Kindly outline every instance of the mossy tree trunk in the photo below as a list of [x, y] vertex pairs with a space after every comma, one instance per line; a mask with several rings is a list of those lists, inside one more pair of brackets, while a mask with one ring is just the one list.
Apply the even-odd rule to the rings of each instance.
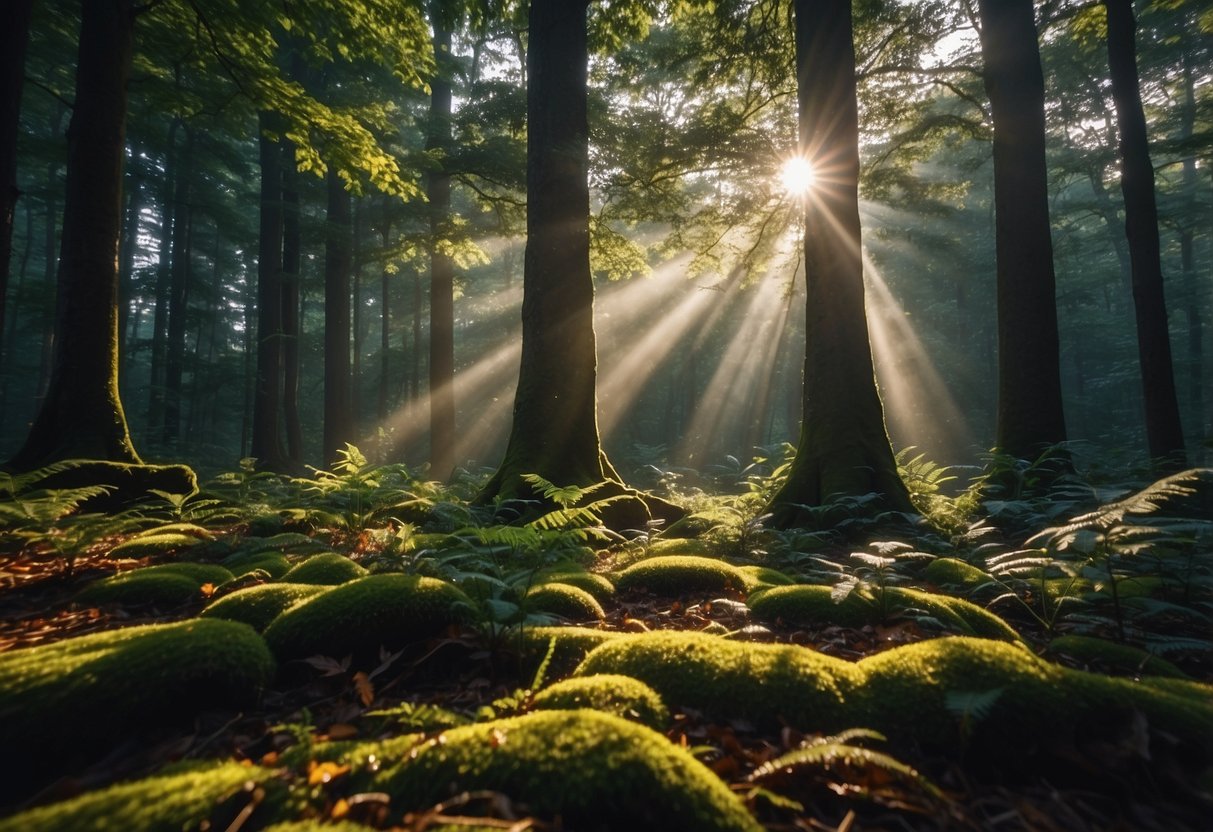
[[884, 508], [912, 512], [908, 493], [898, 474], [876, 386], [865, 312], [858, 191], [859, 158], [855, 67], [850, 0], [796, 0], [795, 15], [800, 151], [817, 170], [817, 185], [805, 198], [805, 249], [807, 308], [802, 425], [799, 446], [786, 483], [771, 503], [772, 525], [788, 528], [813, 522], [802, 506], [818, 506], [834, 495], [880, 494]]
[[996, 450], [1016, 458], [1035, 458], [1041, 451], [1066, 440], [1061, 390], [1054, 265], [1050, 230], [1045, 149], [1044, 87], [1032, 0], [979, 0], [984, 84], [990, 101], [994, 135], [993, 140], [999, 389], [996, 437]]
[[1187, 463], [1174, 376], [1161, 261], [1154, 169], [1151, 162], [1136, 59], [1136, 22], [1131, 0], [1104, 0], [1108, 25], [1107, 44], [1111, 81], [1119, 134], [1119, 152], [1121, 160], [1121, 182], [1125, 211], [1125, 232], [1129, 246], [1139, 357], [1143, 386], [1147, 440], [1150, 456], [1166, 469], [1180, 470]]
[[25, 443], [10, 463], [11, 468], [27, 470], [67, 458], [87, 458], [136, 463], [140, 461], [131, 441], [118, 390], [118, 254], [122, 217], [122, 190], [127, 102], [126, 86], [131, 67], [136, 10], [131, 0], [84, 0], [82, 11], [74, 108], [68, 132], [68, 161], [57, 287], [54, 358], [48, 388]]
[[448, 170], [451, 141], [452, 92], [450, 76], [452, 70], [450, 51], [452, 37], [451, 26], [444, 13], [444, 2], [430, 2], [430, 13], [433, 30], [432, 42], [438, 70], [430, 81], [431, 93], [428, 133], [426, 149], [438, 156], [432, 161], [436, 166], [427, 176], [430, 235], [430, 353], [429, 376], [430, 406], [430, 476], [444, 481], [451, 475], [454, 465], [456, 406], [454, 394], [454, 319], [453, 300], [455, 265], [449, 249], [451, 178]]
[[336, 170], [331, 166], [327, 176], [327, 212], [325, 257], [324, 404], [323, 452], [326, 463], [331, 463], [346, 443], [355, 441], [350, 394], [350, 376], [351, 279], [352, 263], [351, 198]]

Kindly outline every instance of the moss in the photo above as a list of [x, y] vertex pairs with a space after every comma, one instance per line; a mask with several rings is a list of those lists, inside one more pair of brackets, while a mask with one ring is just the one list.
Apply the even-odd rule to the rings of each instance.
[[259, 551], [255, 552], [243, 552], [232, 555], [223, 560], [222, 564], [237, 577], [262, 569], [274, 579], [282, 578], [291, 569], [291, 565], [284, 556], [272, 551]]
[[347, 557], [333, 552], [315, 554], [293, 567], [281, 577], [282, 581], [301, 584], [335, 585], [344, 583], [368, 575], [367, 570]]
[[[347, 821], [336, 822], [315, 820], [292, 821], [278, 824], [266, 828], [261, 832], [367, 832], [372, 828], [361, 824]], [[445, 827], [433, 825], [426, 825], [427, 832], [437, 832]], [[477, 828], [483, 831], [483, 826]]]
[[140, 533], [137, 537], [171, 533], [188, 535], [203, 541], [210, 541], [215, 540], [215, 535], [210, 530], [193, 523], [179, 522], [160, 525]]
[[113, 547], [108, 554], [110, 558], [130, 558], [135, 559], [164, 554], [195, 546], [202, 542], [193, 535], [182, 533], [166, 532], [157, 534], [150, 534], [132, 538]]
[[620, 591], [641, 589], [664, 594], [715, 592], [744, 589], [746, 581], [736, 567], [714, 558], [685, 555], [651, 557], [634, 564], [621, 572], [615, 586]]
[[890, 608], [902, 610], [912, 608], [921, 609], [951, 629], [963, 635], [972, 635], [1006, 641], [1017, 642], [1022, 640], [1018, 633], [1000, 617], [979, 606], [963, 599], [901, 587], [886, 588]]
[[657, 632], [617, 638], [593, 650], [576, 670], [574, 675], [619, 674], [639, 679], [654, 689], [668, 705], [692, 707], [725, 718], [747, 718], [772, 728], [784, 721], [796, 727], [851, 725], [845, 717], [845, 702], [855, 695], [863, 677], [853, 664], [796, 646], [739, 642], [700, 633], [678, 632]]
[[201, 599], [200, 587], [208, 583], [216, 585], [232, 579], [232, 574], [224, 567], [212, 564], [186, 563], [172, 563], [132, 570], [90, 583], [77, 596], [76, 601], [86, 604], [120, 603], [125, 604], [150, 604], [158, 606], [175, 606]]
[[1057, 638], [1050, 642], [1047, 652], [1054, 655], [1064, 654], [1088, 664], [1095, 664], [1100, 669], [1111, 668], [1124, 673], [1158, 676], [1180, 679], [1190, 678], [1173, 664], [1142, 649], [1097, 638], [1075, 635], [1068, 635]]
[[556, 570], [540, 574], [540, 583], [560, 583], [577, 587], [589, 593], [600, 603], [606, 602], [615, 595], [615, 586], [610, 580], [602, 575], [580, 570], [576, 571]]
[[852, 627], [861, 627], [879, 619], [879, 611], [871, 600], [857, 592], [851, 592], [840, 603], [833, 600], [831, 587], [812, 585], [792, 585], [766, 589], [748, 600], [750, 609], [756, 619], [769, 622], [781, 621], [788, 626], [810, 626], [830, 624]]
[[983, 570], [964, 561], [954, 558], [937, 558], [929, 563], [923, 572], [923, 578], [936, 586], [945, 586], [958, 587], [966, 591], [975, 589], [980, 586], [993, 580], [991, 576]]
[[534, 708], [542, 710], [567, 710], [587, 708], [627, 718], [661, 732], [669, 723], [669, 712], [656, 692], [639, 680], [615, 674], [603, 674], [562, 680], [535, 695], [533, 702]]
[[55, 489], [69, 489], [100, 485], [111, 485], [110, 493], [86, 500], [81, 505], [81, 510], [89, 512], [107, 512], [119, 510], [138, 500], [161, 499], [153, 494], [153, 490], [174, 494], [191, 495], [198, 492], [197, 478], [193, 470], [184, 465], [152, 465], [132, 464], [98, 460], [70, 460], [56, 467], [54, 472], [30, 485], [28, 490]]
[[677, 555], [681, 556], [718, 557], [721, 553], [720, 549], [707, 541], [698, 539], [676, 538], [663, 539], [652, 540], [648, 548], [648, 557], [669, 556]]
[[588, 710], [535, 712], [526, 716], [452, 729], [417, 747], [401, 762], [387, 765], [371, 779], [368, 789], [390, 793], [393, 806], [417, 811], [461, 792], [488, 789], [504, 793], [540, 817], [560, 816], [570, 828], [661, 829], [668, 832], [761, 831], [761, 827], [720, 779], [688, 753], [652, 730], [615, 716]]
[[761, 589], [774, 586], [792, 585], [796, 582], [784, 573], [769, 567], [755, 565], [737, 566], [737, 570], [741, 575], [745, 583], [745, 589], [748, 594]]
[[466, 620], [471, 603], [465, 594], [451, 584], [431, 578], [393, 574], [369, 576], [341, 585], [286, 611], [276, 618], [265, 631], [265, 639], [281, 662], [318, 654], [338, 657], [353, 653], [363, 658], [375, 658], [380, 647], [399, 647], [437, 635], [450, 625]]
[[531, 588], [527, 593], [524, 600], [525, 608], [529, 611], [545, 612], [572, 621], [601, 620], [605, 618], [605, 612], [593, 595], [583, 589], [567, 584], [554, 582], [541, 584]]
[[548, 679], [565, 675], [580, 663], [590, 651], [605, 642], [622, 636], [612, 631], [568, 626], [528, 627], [520, 633], [520, 662], [524, 674], [533, 674], [547, 654], [551, 642], [555, 640], [555, 649], [549, 666]]
[[[0, 654], [0, 745], [24, 751], [20, 777], [36, 780], [53, 768], [60, 772], [84, 761], [133, 734], [151, 732], [189, 720], [202, 708], [241, 707], [254, 703], [274, 674], [274, 662], [262, 639], [245, 624], [218, 620], [191, 620], [172, 624], [139, 626], [93, 634], [46, 645]], [[3, 786], [11, 786], [13, 778], [6, 778]]]
[[243, 588], [216, 600], [201, 612], [200, 616], [242, 622], [261, 632], [282, 612], [301, 602], [327, 591], [327, 587], [307, 584], [283, 583], [273, 583]]

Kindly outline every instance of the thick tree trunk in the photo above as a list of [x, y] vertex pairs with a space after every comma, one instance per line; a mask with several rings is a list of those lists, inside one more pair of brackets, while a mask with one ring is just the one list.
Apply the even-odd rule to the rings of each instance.
[[996, 446], [998, 451], [1016, 458], [1035, 458], [1045, 449], [1065, 441], [1066, 433], [1062, 404], [1053, 252], [1050, 232], [1045, 147], [1044, 88], [1032, 0], [979, 0], [985, 87], [990, 101], [994, 132], [993, 144], [996, 233], [999, 389]]
[[429, 380], [430, 402], [430, 475], [439, 480], [447, 480], [453, 472], [456, 411], [454, 393], [454, 315], [453, 306], [454, 262], [449, 251], [451, 177], [446, 168], [451, 140], [452, 95], [449, 60], [452, 34], [442, 17], [442, 3], [432, 2], [431, 9], [433, 32], [433, 48], [437, 62], [437, 72], [430, 82], [431, 93], [427, 150], [437, 155], [437, 166], [427, 176], [427, 195], [429, 202], [430, 246], [430, 345]]
[[1147, 440], [1150, 455], [1165, 469], [1180, 469], [1187, 463], [1174, 378], [1163, 283], [1153, 165], [1150, 159], [1144, 111], [1142, 106], [1136, 61], [1135, 20], [1131, 0], [1104, 0], [1108, 21], [1108, 53], [1119, 134], [1119, 147], [1122, 165], [1121, 186], [1125, 204], [1125, 229], [1130, 251], [1133, 294], [1144, 397]]
[[835, 495], [880, 494], [884, 508], [913, 512], [906, 488], [899, 477], [884, 422], [882, 405], [877, 391], [866, 322], [858, 193], [858, 122], [851, 9], [851, 0], [796, 0], [795, 15], [800, 151], [817, 169], [819, 185], [805, 197], [806, 335], [802, 425], [798, 449], [786, 483], [771, 501], [772, 523], [785, 528], [814, 522], [802, 506], [819, 506]]
[[48, 390], [25, 443], [9, 465], [28, 470], [61, 459], [86, 458], [138, 463], [119, 396], [117, 334], [118, 250], [121, 228], [126, 90], [133, 50], [134, 9], [130, 0], [86, 0], [83, 5], [78, 56], [75, 105], [68, 132], [68, 161], [56, 307], [54, 360]]
[[332, 463], [346, 444], [354, 441], [350, 395], [350, 341], [351, 209], [350, 196], [336, 170], [330, 167], [327, 179], [328, 206], [327, 211], [325, 271], [324, 390], [324, 407], [323, 450], [325, 462]]
[[298, 172], [295, 165], [295, 146], [291, 141], [282, 142], [283, 162], [282, 172], [283, 180], [282, 326], [283, 338], [283, 396], [282, 401], [287, 457], [293, 468], [301, 467], [303, 458], [302, 435], [299, 406], [301, 322], [301, 235], [299, 197], [297, 187]]
[[16, 155], [25, 61], [33, 0], [10, 0], [3, 25], [0, 29], [0, 95], [4, 96], [0, 104], [0, 339], [3, 332], [6, 311], [5, 302], [8, 288], [16, 205], [20, 193], [17, 181]]
[[185, 358], [186, 323], [191, 275], [192, 226], [191, 189], [194, 135], [187, 127], [174, 189], [172, 250], [167, 309], [164, 372], [164, 413], [162, 439], [167, 449], [180, 436], [182, 383]]
[[283, 319], [282, 298], [282, 252], [283, 230], [282, 181], [282, 152], [277, 142], [267, 137], [266, 131], [272, 128], [275, 118], [272, 113], [262, 112], [258, 118], [261, 131], [259, 151], [261, 177], [257, 298], [257, 347], [256, 378], [253, 395], [250, 455], [258, 460], [258, 467], [279, 471], [286, 469], [285, 458], [280, 440]]

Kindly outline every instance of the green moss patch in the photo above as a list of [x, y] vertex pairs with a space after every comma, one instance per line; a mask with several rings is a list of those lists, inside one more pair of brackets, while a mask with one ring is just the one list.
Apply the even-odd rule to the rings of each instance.
[[538, 710], [571, 710], [587, 708], [627, 718], [659, 731], [663, 730], [669, 723], [670, 714], [658, 694], [646, 684], [630, 677], [613, 674], [604, 674], [569, 679], [558, 682], [535, 695], [533, 705]]
[[222, 564], [238, 577], [258, 570], [262, 570], [275, 579], [281, 579], [291, 568], [291, 563], [282, 555], [273, 551], [240, 552], [224, 559]]
[[993, 580], [989, 574], [980, 568], [961, 560], [954, 558], [937, 558], [929, 563], [922, 574], [923, 578], [936, 586], [945, 587], [956, 587], [966, 591], [970, 591]]
[[264, 632], [265, 639], [281, 662], [318, 654], [339, 657], [349, 654], [374, 658], [381, 647], [399, 647], [437, 635], [450, 625], [467, 619], [471, 603], [465, 594], [451, 584], [431, 578], [393, 574], [368, 576], [336, 587], [283, 613]]
[[775, 586], [791, 585], [795, 583], [794, 579], [780, 571], [769, 567], [754, 565], [736, 566], [745, 583], [745, 591], [749, 593], [765, 588]]
[[[226, 761], [220, 764], [195, 764], [172, 773], [164, 773], [136, 781], [121, 783], [64, 801], [32, 809], [0, 821], [0, 832], [91, 832], [95, 830], [127, 830], [131, 831], [199, 829], [217, 807], [229, 800], [243, 808], [242, 793], [249, 784], [272, 785], [273, 771]], [[249, 816], [254, 824], [271, 819], [285, 789], [272, 787], [266, 790], [270, 796]], [[233, 807], [232, 816], [240, 809]]]
[[916, 609], [923, 611], [957, 633], [1014, 642], [1021, 640], [1019, 634], [1000, 617], [966, 600], [904, 587], [892, 587], [886, 589], [890, 609], [902, 611]]
[[1064, 654], [1087, 664], [1094, 664], [1097, 670], [1112, 669], [1121, 673], [1149, 675], [1180, 679], [1190, 678], [1184, 672], [1171, 663], [1142, 649], [1093, 637], [1068, 635], [1056, 638], [1050, 642], [1047, 652], [1054, 655]]
[[672, 555], [652, 557], [634, 564], [623, 571], [615, 583], [617, 590], [624, 591], [641, 589], [660, 594], [675, 594], [743, 590], [747, 582], [736, 567], [714, 558], [693, 556]]
[[166, 625], [146, 625], [92, 634], [48, 645], [0, 653], [0, 744], [22, 752], [17, 780], [27, 777], [34, 781], [50, 769], [67, 770], [132, 735], [188, 721], [199, 710], [220, 707], [244, 707], [254, 703], [274, 674], [274, 662], [262, 639], [245, 624], [204, 618]]
[[605, 618], [605, 612], [595, 597], [588, 592], [578, 587], [562, 583], [553, 582], [541, 584], [530, 589], [525, 596], [525, 606], [528, 611], [549, 613], [573, 621], [601, 620]]
[[214, 601], [199, 614], [203, 616], [242, 622], [261, 632], [282, 612], [299, 603], [327, 591], [327, 587], [318, 585], [287, 583], [283, 582], [253, 586], [238, 590]]
[[605, 602], [615, 595], [615, 586], [609, 579], [602, 575], [585, 571], [567, 571], [562, 570], [542, 573], [539, 579], [540, 583], [559, 583], [574, 586], [589, 593], [600, 603]]
[[76, 599], [79, 603], [88, 604], [120, 603], [125, 604], [149, 604], [162, 607], [175, 606], [201, 599], [201, 587], [205, 584], [217, 585], [232, 579], [232, 574], [224, 567], [212, 564], [177, 563], [159, 565], [129, 571], [90, 583], [79, 594]]
[[403, 761], [393, 764], [389, 761], [373, 778], [367, 790], [384, 791], [392, 796], [392, 806], [415, 811], [465, 791], [489, 789], [506, 794], [540, 817], [560, 816], [569, 828], [650, 829], [692, 832], [759, 832], [761, 827], [724, 783], [691, 755], [652, 730], [620, 718], [590, 710], [536, 712], [526, 716], [452, 729], [414, 748]]
[[545, 657], [553, 641], [555, 646], [548, 672], [549, 679], [567, 674], [582, 661], [589, 652], [603, 643], [623, 635], [612, 631], [570, 626], [548, 627], [529, 627], [522, 630], [520, 646], [521, 651], [520, 662], [525, 675], [533, 674]]
[[28, 490], [59, 489], [72, 489], [98, 485], [108, 485], [112, 489], [106, 494], [88, 499], [81, 504], [81, 511], [106, 512], [123, 508], [133, 502], [156, 497], [153, 491], [182, 495], [192, 495], [198, 492], [197, 478], [193, 470], [186, 465], [148, 465], [123, 463], [101, 460], [80, 459], [66, 461], [47, 468], [52, 472], [29, 485]]
[[790, 585], [767, 589], [749, 599], [748, 604], [755, 618], [762, 621], [779, 622], [791, 626], [811, 626], [829, 624], [854, 627], [860, 627], [880, 619], [879, 610], [871, 600], [857, 592], [852, 592], [840, 601], [833, 601], [831, 587], [812, 585]]
[[113, 547], [109, 553], [110, 558], [134, 559], [171, 553], [198, 545], [202, 542], [195, 536], [179, 532], [166, 532], [162, 533], [147, 534], [132, 538]]
[[330, 552], [313, 555], [293, 567], [281, 577], [282, 581], [300, 584], [337, 585], [366, 576], [368, 572], [365, 568], [340, 554]]

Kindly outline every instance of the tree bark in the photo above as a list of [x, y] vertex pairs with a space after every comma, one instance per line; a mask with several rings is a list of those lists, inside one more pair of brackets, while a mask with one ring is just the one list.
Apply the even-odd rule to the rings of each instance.
[[324, 460], [331, 464], [347, 443], [354, 441], [350, 393], [350, 337], [351, 317], [350, 300], [351, 250], [351, 199], [335, 169], [330, 167], [327, 179], [328, 206], [327, 211], [325, 273], [324, 388]]
[[[1182, 180], [1185, 203], [1188, 207], [1180, 224], [1181, 265], [1184, 277], [1186, 305], [1189, 402], [1188, 419], [1196, 465], [1204, 463], [1205, 425], [1202, 295], [1207, 290], [1197, 278], [1195, 254], [1196, 221], [1191, 217], [1197, 213], [1197, 173], [1195, 156], [1190, 153], [1183, 160]], [[1190, 142], [1194, 131], [1196, 113], [1195, 80], [1191, 55], [1185, 51], [1183, 62], [1184, 96], [1181, 138]]]
[[176, 137], [183, 122], [178, 118], [174, 118], [169, 129], [165, 153], [164, 174], [160, 192], [161, 227], [150, 350], [147, 423], [147, 436], [158, 436], [163, 432], [164, 418], [165, 362], [173, 263], [175, 223], [180, 219], [176, 211], [175, 197], [180, 176]]
[[283, 225], [281, 148], [267, 133], [277, 124], [274, 114], [263, 111], [259, 116], [260, 135], [259, 154], [261, 176], [257, 297], [257, 346], [256, 379], [253, 395], [253, 413], [249, 454], [258, 460], [258, 467], [279, 471], [286, 469], [285, 458], [280, 440], [282, 353], [283, 330], [282, 323], [282, 253]]
[[1150, 455], [1164, 470], [1178, 470], [1187, 464], [1175, 384], [1162, 273], [1154, 172], [1150, 156], [1136, 61], [1136, 23], [1131, 0], [1104, 0], [1108, 25], [1107, 48], [1118, 127], [1121, 162], [1121, 185], [1125, 206], [1125, 230], [1130, 252], [1133, 294], [1145, 408], [1147, 442]]
[[295, 163], [295, 145], [285, 140], [282, 144], [283, 220], [282, 284], [283, 379], [282, 402], [287, 458], [293, 469], [301, 466], [303, 458], [302, 433], [299, 409], [301, 320], [301, 235], [299, 198], [297, 186], [298, 174]]
[[[380, 364], [377, 406], [377, 416], [380, 424], [386, 423], [391, 395], [390, 371], [391, 367], [390, 353], [391, 317], [391, 292], [392, 274], [386, 266], [380, 271]], [[386, 210], [381, 231], [382, 248], [386, 251], [390, 243], [391, 225]]]
[[1015, 458], [1035, 458], [1044, 450], [1066, 440], [1061, 390], [1054, 262], [1049, 220], [1045, 143], [1044, 86], [1032, 0], [979, 0], [980, 34], [984, 65], [983, 79], [990, 102], [993, 124], [994, 195], [996, 249], [999, 389], [996, 440], [996, 450]]
[[914, 511], [898, 472], [885, 425], [882, 406], [876, 386], [865, 313], [860, 219], [858, 205], [858, 126], [851, 0], [796, 0], [795, 13], [800, 152], [818, 171], [818, 185], [805, 197], [806, 331], [802, 424], [799, 445], [786, 482], [771, 502], [772, 524], [783, 528], [814, 524], [813, 516], [802, 507], [821, 505], [835, 495], [880, 494], [883, 509]]
[[139, 463], [128, 429], [118, 390], [117, 308], [118, 252], [122, 218], [122, 181], [125, 145], [126, 87], [132, 61], [135, 14], [131, 0], [87, 0], [83, 3], [78, 55], [75, 104], [68, 132], [68, 161], [57, 289], [54, 359], [47, 392], [24, 445], [10, 462], [12, 469], [29, 470], [61, 459], [84, 458]]
[[437, 72], [431, 80], [430, 117], [426, 149], [437, 156], [437, 167], [430, 171], [427, 178], [430, 234], [430, 348], [429, 377], [430, 407], [430, 475], [444, 482], [453, 473], [456, 409], [454, 394], [454, 322], [453, 299], [455, 266], [449, 250], [451, 177], [446, 169], [451, 140], [452, 94], [449, 63], [452, 33], [443, 18], [442, 3], [432, 1], [433, 48], [437, 63]]
[[20, 193], [17, 180], [16, 155], [25, 61], [33, 0], [10, 0], [4, 26], [0, 28], [0, 68], [3, 100], [0, 104], [0, 339], [4, 330], [6, 309], [5, 304], [8, 287], [16, 206]]
[[180, 436], [182, 385], [185, 357], [186, 323], [191, 274], [192, 224], [191, 191], [194, 134], [186, 126], [181, 158], [178, 164], [173, 201], [173, 225], [171, 267], [168, 294], [164, 370], [164, 402], [162, 440], [168, 449]]

